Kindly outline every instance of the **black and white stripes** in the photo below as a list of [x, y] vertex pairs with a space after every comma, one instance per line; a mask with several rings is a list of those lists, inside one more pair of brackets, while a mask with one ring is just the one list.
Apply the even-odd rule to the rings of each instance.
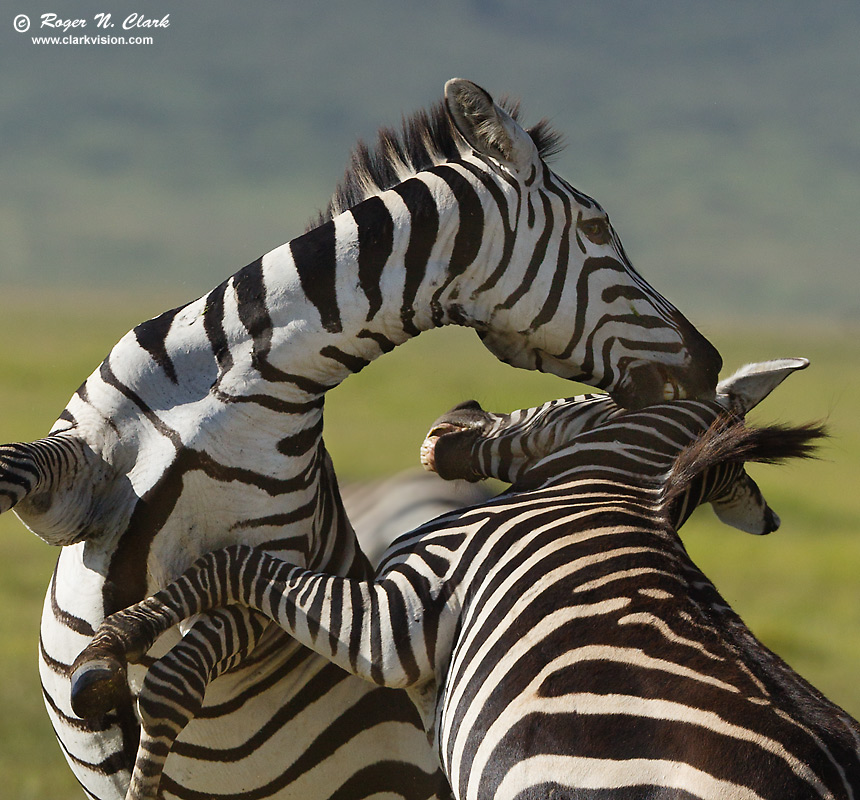
[[[494, 501], [443, 517], [398, 540], [387, 553], [373, 582], [340, 578], [292, 566], [257, 550], [239, 546], [206, 555], [175, 583], [133, 608], [109, 618], [79, 661], [82, 672], [102, 660], [116, 666], [147, 647], [157, 633], [192, 613], [238, 601], [260, 610], [316, 651], [372, 683], [405, 687], [421, 712], [456, 797], [472, 800], [559, 796], [582, 798], [852, 798], [860, 787], [860, 726], [758, 642], [686, 554], [676, 532], [687, 513], [686, 495], [698, 502], [720, 500], [743, 474], [743, 461], [805, 456], [822, 431], [816, 427], [751, 430], [726, 414], [744, 412], [804, 361], [786, 360], [722, 383], [721, 402], [679, 401], [621, 415], [589, 427], [547, 457], [524, 464], [519, 483]], [[440, 441], [457, 425], [455, 413], [447, 418], [448, 431], [434, 430]], [[672, 467], [691, 445], [697, 448], [679, 470]]]
[[[124, 796], [139, 743], [164, 760], [164, 797], [331, 797], [367, 771], [384, 775], [388, 792], [418, 799], [438, 791], [438, 773], [406, 696], [388, 693], [374, 727], [356, 723], [373, 690], [311, 655], [248, 609], [202, 616], [168, 660], [190, 686], [208, 685], [203, 702], [174, 703], [167, 731], [146, 708], [141, 731], [133, 705], [150, 661], [132, 669], [116, 689], [123, 697], [110, 715], [81, 695], [70, 705], [70, 664], [106, 615], [136, 602], [171, 581], [203, 553], [239, 541], [313, 569], [361, 579], [370, 574], [342, 508], [334, 474], [321, 438], [324, 392], [413, 335], [444, 323], [473, 326], [493, 353], [507, 362], [601, 385], [629, 406], [668, 396], [711, 396], [721, 360], [711, 345], [631, 268], [601, 208], [556, 176], [542, 160], [556, 144], [545, 125], [527, 132], [482, 89], [458, 79], [446, 86], [446, 103], [407, 122], [401, 134], [383, 133], [378, 148], [360, 150], [344, 186], [319, 225], [241, 269], [202, 298], [143, 323], [124, 337], [72, 398], [47, 441], [78, 458], [50, 468], [49, 491], [24, 497], [44, 443], [0, 448], [0, 488], [18, 486], [4, 496], [37, 535], [63, 545], [42, 622], [40, 671], [49, 713], [68, 760], [89, 795], [105, 800]], [[154, 646], [152, 657], [161, 656], [181, 637], [175, 629]]]

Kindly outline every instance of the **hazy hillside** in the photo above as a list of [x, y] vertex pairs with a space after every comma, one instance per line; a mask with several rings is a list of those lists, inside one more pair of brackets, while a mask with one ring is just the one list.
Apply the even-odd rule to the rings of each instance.
[[[34, 46], [39, 14], [28, 34], [15, 33], [9, 19], [0, 25], [0, 172], [0, 276], [4, 284], [176, 285], [183, 297], [200, 293], [234, 269], [295, 234], [326, 198], [344, 167], [352, 141], [438, 97], [445, 79], [458, 74], [523, 98], [528, 121], [547, 114], [567, 134], [568, 147], [556, 163], [559, 171], [607, 206], [636, 265], [694, 318], [761, 311], [856, 317], [860, 311], [860, 228], [855, 221], [860, 204], [860, 6], [796, 2], [741, 4], [594, 2], [415, 2], [330, 0], [324, 15], [312, 4], [266, 0], [249, 3], [153, 0], [143, 10], [154, 19], [169, 14], [170, 28], [151, 30], [152, 46]], [[91, 21], [104, 4], [76, 0], [62, 14]], [[116, 18], [138, 8], [124, 2], [113, 9]]]

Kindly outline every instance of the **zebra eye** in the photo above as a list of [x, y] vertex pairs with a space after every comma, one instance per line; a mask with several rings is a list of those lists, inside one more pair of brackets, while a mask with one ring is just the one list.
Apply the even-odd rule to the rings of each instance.
[[578, 223], [578, 228], [586, 238], [595, 244], [601, 245], [609, 243], [611, 239], [610, 227], [607, 219], [603, 218], [593, 218], [589, 219], [580, 219]]

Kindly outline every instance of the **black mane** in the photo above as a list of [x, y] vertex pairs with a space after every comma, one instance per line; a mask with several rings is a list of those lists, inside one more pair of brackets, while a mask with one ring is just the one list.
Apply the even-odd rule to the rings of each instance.
[[796, 458], [814, 458], [816, 443], [827, 436], [824, 426], [818, 423], [809, 423], [797, 426], [776, 424], [758, 428], [748, 428], [741, 419], [727, 415], [718, 418], [698, 440], [681, 451], [674, 463], [663, 488], [663, 504], [665, 508], [676, 498], [686, 491], [695, 479], [705, 471], [720, 464], [755, 462], [773, 464]]
[[[427, 109], [422, 109], [403, 119], [399, 130], [387, 127], [380, 128], [374, 147], [359, 139], [351, 155], [350, 164], [326, 208], [309, 227], [316, 227], [372, 195], [391, 188], [417, 172], [445, 162], [455, 160], [469, 151], [469, 146], [456, 129], [443, 102], [439, 101]], [[534, 142], [542, 159], [548, 159], [562, 150], [562, 136], [544, 119], [527, 131]], [[519, 115], [519, 103], [506, 98], [498, 104], [517, 121]]]

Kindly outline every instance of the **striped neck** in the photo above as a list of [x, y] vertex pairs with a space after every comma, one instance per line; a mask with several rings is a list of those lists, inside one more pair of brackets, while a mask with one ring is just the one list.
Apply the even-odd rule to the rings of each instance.
[[252, 345], [251, 363], [265, 380], [289, 378], [301, 392], [323, 393], [385, 353], [423, 331], [450, 323], [484, 328], [497, 301], [497, 293], [486, 287], [489, 269], [508, 268], [515, 224], [501, 216], [510, 207], [506, 195], [519, 199], [510, 184], [494, 185], [494, 202], [482, 202], [490, 176], [483, 172], [484, 183], [475, 179], [476, 165], [440, 165], [363, 202], [268, 254], [236, 274], [231, 281], [242, 326], [235, 328], [229, 350], [242, 349], [241, 337]]

